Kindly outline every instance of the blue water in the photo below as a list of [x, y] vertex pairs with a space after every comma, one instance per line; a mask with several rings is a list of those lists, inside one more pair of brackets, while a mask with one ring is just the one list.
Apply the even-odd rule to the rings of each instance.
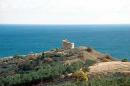
[[120, 58], [129, 58], [130, 60], [130, 25], [81, 25], [77, 26], [71, 25], [58, 25], [60, 26], [52, 25], [54, 26], [44, 25], [0, 25], [0, 57], [13, 55], [20, 54], [27, 54], [31, 52], [39, 52], [52, 49], [55, 48], [61, 47], [61, 41], [66, 38], [70, 40], [76, 44], [76, 46], [82, 45], [83, 46], [89, 46], [94, 48], [104, 53], [109, 54], [115, 57]]

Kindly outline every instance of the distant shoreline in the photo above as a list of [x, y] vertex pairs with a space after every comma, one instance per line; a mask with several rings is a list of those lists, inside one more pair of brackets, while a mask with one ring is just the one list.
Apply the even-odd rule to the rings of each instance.
[[18, 56], [25, 57], [29, 55], [41, 55], [42, 52], [38, 52], [40, 53], [32, 53], [21, 55], [13, 55], [4, 57], [0, 57], [0, 60], [9, 59], [14, 58], [14, 56]]

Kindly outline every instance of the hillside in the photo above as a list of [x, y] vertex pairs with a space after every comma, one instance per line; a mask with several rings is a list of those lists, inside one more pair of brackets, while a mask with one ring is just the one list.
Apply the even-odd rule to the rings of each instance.
[[[120, 71], [120, 75], [119, 74], [117, 75], [122, 76], [124, 74], [123, 72], [127, 73], [127, 75], [129, 70], [130, 72], [130, 67], [129, 69], [130, 63], [128, 62], [122, 62], [118, 61], [111, 56], [110, 55], [106, 55], [95, 50], [95, 49], [88, 47], [74, 47], [74, 43], [69, 42], [67, 41], [63, 41], [66, 43], [63, 43], [64, 48], [57, 48], [52, 50], [39, 53], [35, 54], [31, 54], [23, 56], [19, 55], [17, 55], [12, 58], [4, 58], [0, 60], [0, 82], [1, 86], [40, 86], [55, 85], [75, 82], [75, 80], [76, 80], [80, 81], [78, 82], [87, 81], [86, 83], [90, 80], [91, 82], [91, 79], [96, 79], [98, 74], [101, 76], [105, 76], [105, 74], [110, 73], [111, 76], [114, 72], [119, 73]], [[88, 85], [83, 85], [86, 86]]]

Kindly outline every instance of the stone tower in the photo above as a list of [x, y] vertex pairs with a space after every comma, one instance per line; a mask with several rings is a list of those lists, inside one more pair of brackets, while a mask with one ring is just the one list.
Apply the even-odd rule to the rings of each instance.
[[62, 40], [62, 48], [66, 50], [67, 49], [73, 49], [74, 47], [74, 43], [69, 42], [66, 38], [65, 40]]

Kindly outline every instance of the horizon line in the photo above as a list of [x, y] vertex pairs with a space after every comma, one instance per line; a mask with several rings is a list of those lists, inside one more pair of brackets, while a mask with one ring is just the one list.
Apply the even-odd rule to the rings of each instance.
[[96, 25], [130, 25], [130, 24], [125, 24], [121, 23], [123, 24], [0, 24], [1, 25], [32, 25], [32, 26], [36, 25], [37, 27], [37, 25], [44, 26], [83, 26]]

